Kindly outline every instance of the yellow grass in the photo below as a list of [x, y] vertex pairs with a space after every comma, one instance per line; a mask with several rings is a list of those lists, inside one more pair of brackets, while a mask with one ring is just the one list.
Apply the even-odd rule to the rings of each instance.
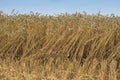
[[119, 17], [112, 15], [108, 17], [109, 16], [104, 16], [99, 14], [93, 15], [82, 14], [78, 13], [74, 14], [65, 14], [54, 16], [45, 16], [36, 14], [22, 15], [15, 15], [9, 16], [2, 13], [0, 13], [0, 80], [119, 80], [120, 78], [120, 17]]

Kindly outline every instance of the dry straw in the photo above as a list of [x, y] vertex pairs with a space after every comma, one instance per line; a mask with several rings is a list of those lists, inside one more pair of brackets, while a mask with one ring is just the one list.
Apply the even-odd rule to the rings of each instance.
[[119, 80], [120, 78], [120, 23], [120, 17], [114, 16], [115, 15], [108, 16], [104, 16], [100, 14], [96, 15], [90, 15], [77, 13], [75, 14], [66, 14], [54, 16], [46, 16], [35, 14], [24, 15], [20, 14], [14, 15], [6, 15], [2, 13], [0, 13], [0, 79], [3, 80]]

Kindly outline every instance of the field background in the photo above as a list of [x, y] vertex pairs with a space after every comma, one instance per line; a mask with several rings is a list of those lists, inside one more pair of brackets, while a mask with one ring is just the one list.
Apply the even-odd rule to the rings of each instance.
[[89, 15], [85, 13], [83, 14], [78, 13], [72, 14], [62, 14], [54, 16], [48, 16], [40, 15], [37, 13], [32, 13], [28, 15], [26, 14], [19, 14], [9, 15], [2, 13], [0, 13], [0, 80], [119, 80], [120, 78], [120, 17], [112, 15], [108, 16], [104, 16], [98, 13], [99, 14], [93, 15]]

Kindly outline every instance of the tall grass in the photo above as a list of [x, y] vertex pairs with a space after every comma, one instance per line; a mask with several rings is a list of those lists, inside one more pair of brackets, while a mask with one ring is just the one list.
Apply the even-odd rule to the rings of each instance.
[[104, 16], [100, 14], [92, 15], [76, 13], [77, 14], [63, 14], [55, 16], [46, 16], [37, 14], [32, 14], [26, 15], [28, 14], [7, 15], [3, 13], [0, 13], [0, 79], [3, 80], [74, 80], [119, 80], [120, 78], [120, 17], [112, 15], [110, 16]]

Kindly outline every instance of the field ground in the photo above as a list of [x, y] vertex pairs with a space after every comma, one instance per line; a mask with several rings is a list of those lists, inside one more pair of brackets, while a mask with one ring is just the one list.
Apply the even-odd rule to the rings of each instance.
[[33, 13], [28, 15], [24, 14], [24, 15], [21, 14], [7, 15], [3, 13], [0, 13], [0, 80], [119, 80], [120, 78], [120, 17], [112, 15], [110, 16], [104, 16], [100, 14], [92, 15], [76, 13], [77, 14], [63, 14], [55, 16], [47, 16], [36, 14], [38, 13], [34, 14]]

